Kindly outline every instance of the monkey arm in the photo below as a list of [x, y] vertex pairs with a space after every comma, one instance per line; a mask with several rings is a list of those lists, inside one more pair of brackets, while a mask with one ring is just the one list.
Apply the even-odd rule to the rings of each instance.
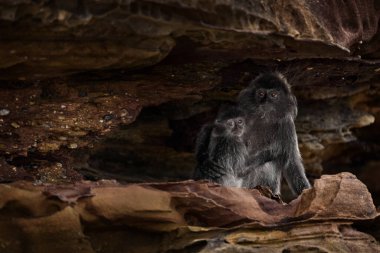
[[299, 151], [296, 132], [295, 127], [293, 122], [290, 122], [288, 129], [288, 133], [289, 139], [282, 144], [286, 147], [286, 152], [282, 161], [283, 174], [287, 182], [293, 193], [299, 195], [305, 189], [312, 188], [305, 174], [305, 170], [303, 165], [301, 156]]
[[246, 162], [246, 166], [250, 166], [255, 167], [260, 166], [276, 158], [272, 151], [270, 150], [264, 150], [259, 152], [252, 157], [249, 157]]
[[300, 156], [294, 156], [289, 162], [288, 166], [286, 167], [285, 168], [284, 172], [284, 176], [287, 182], [293, 193], [300, 195], [304, 189], [308, 189], [312, 187], [311, 186], [305, 174], [305, 170], [302, 163], [301, 158]]
[[246, 176], [250, 173], [251, 168], [255, 168], [260, 166], [268, 162], [276, 159], [275, 155], [272, 154], [274, 153], [270, 151], [272, 150], [263, 150], [253, 156], [247, 158], [244, 168], [243, 167], [241, 172], [240, 170], [239, 176], [245, 177]]

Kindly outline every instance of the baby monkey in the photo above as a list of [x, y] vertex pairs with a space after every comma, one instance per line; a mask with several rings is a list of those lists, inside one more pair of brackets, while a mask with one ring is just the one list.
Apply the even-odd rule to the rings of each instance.
[[246, 158], [248, 154], [247, 147], [242, 138], [245, 132], [246, 128], [245, 120], [243, 112], [237, 107], [232, 105], [227, 107], [222, 107], [218, 114], [216, 119], [213, 124], [208, 124], [203, 127], [197, 139], [196, 155], [197, 159], [197, 166], [195, 170], [195, 179], [207, 179], [226, 186], [242, 187], [242, 179], [239, 175], [243, 173], [246, 167]]

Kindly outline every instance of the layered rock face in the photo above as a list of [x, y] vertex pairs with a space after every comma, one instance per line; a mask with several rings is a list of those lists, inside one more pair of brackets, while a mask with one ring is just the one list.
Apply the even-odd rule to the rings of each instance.
[[[296, 122], [298, 138], [308, 177], [312, 182], [322, 175], [350, 171], [367, 185], [377, 206], [380, 202], [377, 172], [380, 162], [379, 130], [380, 106], [380, 33], [379, 28], [380, 6], [377, 1], [236, 1], [164, 0], [143, 1], [43, 0], [37, 1], [22, 0], [18, 1], [1, 1], [0, 7], [0, 181], [6, 183], [24, 179], [38, 185], [82, 182], [86, 180], [116, 179], [120, 182], [164, 182], [190, 179], [195, 163], [193, 153], [196, 134], [204, 123], [212, 120], [220, 104], [227, 101], [234, 101], [239, 92], [257, 75], [266, 71], [279, 71], [288, 79], [298, 100], [299, 112]], [[183, 243], [172, 251], [195, 247], [210, 252], [220, 246], [222, 251], [229, 252], [229, 245], [248, 245], [250, 249], [269, 250], [262, 245], [273, 245], [266, 239], [267, 233], [282, 242], [272, 249], [288, 252], [305, 251], [307, 243], [295, 244], [303, 230], [314, 234], [316, 228], [332, 236], [331, 243], [349, 243], [345, 251], [359, 252], [364, 242], [371, 241], [370, 237], [352, 229], [350, 224], [357, 219], [374, 219], [375, 215], [349, 216], [345, 223], [341, 212], [352, 204], [341, 201], [341, 207], [329, 213], [328, 222], [316, 220], [310, 225], [308, 216], [298, 225], [294, 208], [305, 208], [302, 199], [315, 199], [316, 190], [306, 193], [289, 206], [274, 205], [267, 209], [285, 216], [288, 221], [267, 223], [259, 243], [252, 235], [225, 233], [225, 228], [209, 231], [213, 220], [201, 220], [196, 231], [191, 227], [176, 232], [184, 235]], [[151, 187], [177, 199], [192, 195], [183, 191], [189, 187], [208, 192], [210, 185], [185, 182], [172, 185], [158, 184], [131, 186], [137, 189]], [[255, 226], [246, 228], [241, 224], [255, 220], [247, 217], [227, 227], [241, 226], [238, 231], [254, 231], [255, 237], [262, 232]], [[32, 213], [28, 202], [24, 212], [34, 214], [40, 212], [46, 217], [53, 214], [66, 215], [67, 209], [46, 212], [36, 207]], [[35, 188], [28, 184], [20, 194], [40, 196], [43, 186]], [[86, 241], [82, 246], [97, 252], [113, 252], [102, 245], [97, 246]], [[71, 218], [77, 231], [86, 230], [76, 214]], [[79, 194], [106, 194], [110, 186]], [[237, 190], [237, 199], [246, 194], [258, 197], [255, 191]], [[87, 219], [93, 234], [101, 221]], [[176, 224], [193, 226], [189, 220], [177, 217]], [[150, 235], [160, 241], [162, 231], [148, 230]], [[330, 252], [335, 248], [322, 248], [317, 245], [315, 251]], [[292, 238], [288, 245], [283, 241], [284, 231]], [[376, 235], [376, 229], [369, 229], [365, 223], [358, 225]], [[364, 249], [365, 253], [378, 248], [376, 243]], [[365, 206], [373, 204], [371, 198], [365, 198]], [[4, 215], [13, 215], [3, 204]], [[208, 235], [207, 246], [199, 237]], [[356, 247], [352, 242], [353, 238], [361, 238]], [[282, 232], [268, 230], [279, 225]], [[45, 207], [45, 199], [38, 197], [38, 202]], [[359, 184], [355, 179], [348, 180], [344, 183]], [[88, 190], [96, 183], [85, 183]], [[219, 205], [209, 207], [217, 213]], [[327, 201], [330, 196], [321, 196], [321, 201]], [[352, 177], [344, 174], [333, 179]], [[125, 234], [117, 232], [121, 242]], [[220, 191], [236, 191], [215, 187]], [[94, 207], [80, 202], [79, 206]], [[134, 216], [126, 219], [133, 224]], [[287, 192], [286, 186], [283, 190], [286, 200]], [[372, 205], [367, 212], [375, 212]], [[218, 203], [211, 194], [208, 198]], [[17, 183], [10, 188], [22, 187]], [[146, 239], [145, 230], [140, 237]], [[172, 191], [184, 194], [179, 197]], [[330, 222], [336, 218], [338, 223]]]
[[173, 183], [139, 184], [123, 185], [110, 181], [105, 181], [94, 183], [84, 182], [73, 185], [37, 187], [27, 183], [16, 183], [9, 185], [0, 185], [0, 207], [2, 208], [0, 224], [1, 252], [156, 252], [379, 252], [380, 246], [373, 237], [352, 228], [352, 223], [367, 223], [378, 215], [365, 186], [351, 174], [344, 173], [333, 176], [324, 176], [315, 182], [314, 188], [307, 190], [298, 198], [288, 205], [284, 205], [262, 195], [260, 191], [235, 188], [225, 188], [215, 185], [190, 181]]
[[159, 62], [168, 55], [175, 46], [178, 38], [183, 36], [200, 46], [205, 46], [209, 49], [220, 51], [240, 57], [265, 58], [282, 58], [330, 56], [349, 56], [350, 52], [360, 50], [360, 53], [372, 53], [373, 48], [361, 50], [360, 45], [371, 40], [377, 32], [378, 18], [378, 7], [374, 1], [369, 0], [358, 2], [352, 0], [348, 2], [335, 1], [331, 2], [301, 1], [284, 2], [236, 1], [230, 0], [222, 2], [193, 0], [179, 1], [175, 0], [133, 1], [122, 2], [104, 1], [62, 1], [3, 1], [1, 5], [2, 50], [0, 63], [2, 78], [35, 79], [80, 71], [107, 68], [133, 68], [152, 65]]

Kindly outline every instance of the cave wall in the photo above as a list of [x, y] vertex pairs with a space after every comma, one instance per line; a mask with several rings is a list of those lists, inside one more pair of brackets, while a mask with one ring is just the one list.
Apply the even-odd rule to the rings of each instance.
[[83, 0], [57, 1], [44, 0], [34, 1], [29, 0], [17, 1], [6, 0], [1, 2], [1, 28], [2, 32], [1, 45], [1, 79], [37, 79], [87, 70], [110, 68], [133, 68], [149, 66], [159, 62], [167, 56], [177, 44], [177, 39], [183, 36], [189, 38], [195, 43], [220, 53], [233, 54], [238, 58], [245, 57], [259, 58], [332, 57], [371, 55], [378, 49], [378, 44], [370, 40], [377, 34], [378, 22], [378, 2], [372, 0], [343, 2], [338, 0], [326, 2], [306, 1], [239, 1], [229, 0], [220, 2], [195, 0], [177, 1], [178, 0], [128, 1], [124, 2]]
[[[132, 0], [128, 1], [66, 0], [5, 0], [0, 2], [0, 252], [169, 252], [379, 252], [380, 225], [379, 221], [380, 187], [378, 183], [380, 160], [380, 2], [376, 0], [298, 0], [292, 1], [224, 0]], [[296, 122], [299, 144], [308, 177], [314, 185], [293, 201], [285, 184], [282, 193], [286, 204], [263, 188], [255, 189], [228, 188], [206, 182], [182, 181], [190, 178], [195, 164], [193, 153], [196, 135], [203, 124], [213, 120], [220, 104], [235, 100], [238, 93], [254, 78], [264, 71], [279, 71], [287, 78], [298, 100], [299, 112]]]
[[324, 173], [333, 173], [349, 170], [366, 182], [377, 202], [378, 186], [372, 176], [379, 163], [379, 72], [380, 33], [378, 29], [380, 10], [378, 1], [266, 1], [140, 1], [117, 2], [107, 1], [25, 1], [3, 1], [0, 5], [0, 102], [0, 178], [3, 183], [25, 178], [39, 183], [50, 182], [70, 182], [82, 179], [116, 178], [125, 182], [159, 181], [186, 179], [190, 177], [194, 166], [194, 140], [201, 125], [213, 118], [219, 105], [226, 101], [232, 101], [252, 78], [265, 71], [280, 71], [289, 80], [299, 101], [299, 114], [296, 123], [300, 146], [308, 176], [312, 180]]

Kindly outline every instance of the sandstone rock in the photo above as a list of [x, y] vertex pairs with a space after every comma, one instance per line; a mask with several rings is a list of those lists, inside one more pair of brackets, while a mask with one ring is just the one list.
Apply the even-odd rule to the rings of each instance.
[[379, 222], [371, 197], [363, 185], [349, 173], [323, 177], [315, 181], [314, 188], [286, 205], [264, 197], [268, 194], [257, 190], [229, 189], [206, 183], [183, 182], [122, 185], [111, 181], [83, 182], [83, 178], [94, 180], [115, 178], [123, 182], [171, 181], [189, 179], [194, 165], [194, 139], [202, 124], [213, 119], [219, 104], [233, 100], [252, 78], [265, 71], [279, 70], [288, 78], [298, 99], [299, 113], [296, 123], [301, 151], [308, 176], [312, 181], [324, 173], [352, 171], [369, 186], [376, 204], [380, 203], [380, 192], [374, 176], [379, 163], [380, 91], [380, 58], [379, 7], [376, 1], [238, 1], [159, 0], [115, 2], [90, 0], [86, 1], [10, 1], [0, 2], [0, 181], [5, 183], [26, 179], [34, 183], [0, 184], [0, 252], [11, 252], [181, 252], [186, 250], [196, 252], [305, 252], [376, 252], [380, 249], [372, 237], [354, 229], [352, 225], [378, 237], [379, 226], [367, 225]]
[[[314, 188], [304, 191], [300, 197], [288, 204], [282, 204], [261, 195], [260, 191], [235, 188], [226, 188], [204, 182], [189, 181], [153, 184], [136, 184], [122, 185], [112, 181], [84, 182], [65, 187], [52, 185], [38, 186], [21, 182], [8, 185], [0, 185], [0, 235], [2, 252], [45, 252], [54, 250], [58, 252], [129, 252], [170, 252], [174, 250], [181, 251], [192, 248], [193, 252], [229, 252], [233, 251], [254, 252], [312, 251], [319, 252], [378, 252], [380, 247], [373, 237], [352, 228], [351, 224], [360, 221], [369, 223], [378, 216], [370, 195], [364, 185], [351, 174], [344, 173], [335, 175], [325, 176], [315, 182]], [[115, 245], [121, 246], [116, 250]]]
[[[186, 37], [201, 47], [240, 57], [268, 58], [268, 54], [273, 58], [295, 57], [344, 56], [360, 54], [362, 44], [371, 41], [377, 31], [379, 14], [373, 1], [359, 2], [352, 0], [346, 3], [338, 1], [294, 1], [290, 2], [230, 1], [217, 2], [192, 0], [184, 1], [173, 0], [169, 1], [158, 0], [152, 1], [132, 1], [116, 3], [78, 0], [69, 2], [59, 0], [53, 4], [48, 1], [8, 1], [1, 3], [0, 23], [2, 28], [2, 36], [0, 42], [0, 58], [1, 78], [36, 79], [86, 70], [106, 68], [133, 68], [151, 65], [157, 63], [167, 56], [174, 47], [179, 37]], [[366, 47], [365, 52], [371, 51], [372, 47]]]

